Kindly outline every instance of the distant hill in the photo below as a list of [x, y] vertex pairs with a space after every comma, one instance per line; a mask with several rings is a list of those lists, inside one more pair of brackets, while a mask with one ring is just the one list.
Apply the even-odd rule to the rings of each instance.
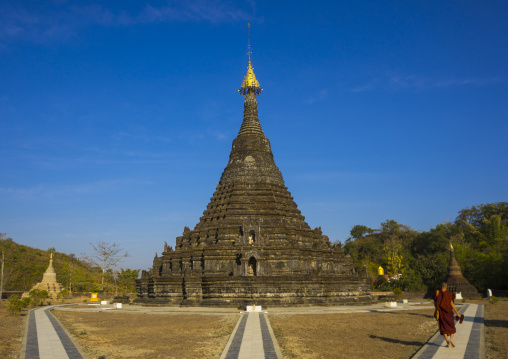
[[[49, 264], [50, 256], [50, 252], [43, 250], [16, 243], [10, 238], [0, 240], [0, 261], [2, 249], [5, 256], [4, 281], [4, 291], [28, 291], [34, 285], [42, 280], [43, 275]], [[91, 291], [100, 281], [100, 271], [98, 267], [93, 267], [88, 264], [76, 258], [74, 254], [69, 254], [54, 252], [53, 257], [53, 266], [57, 275], [57, 281], [63, 285], [66, 289], [72, 289], [73, 292], [82, 292]]]

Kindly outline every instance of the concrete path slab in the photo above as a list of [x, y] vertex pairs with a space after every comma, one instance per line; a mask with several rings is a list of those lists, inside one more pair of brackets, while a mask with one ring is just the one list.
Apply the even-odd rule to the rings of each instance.
[[271, 326], [265, 313], [251, 312], [242, 314], [220, 358], [225, 359], [282, 359], [283, 357], [272, 330]]
[[455, 348], [447, 348], [444, 337], [438, 332], [412, 357], [415, 359], [454, 359], [471, 358], [480, 359], [485, 357], [484, 334], [484, 327], [483, 306], [475, 304], [465, 304], [458, 312], [465, 315], [465, 319], [462, 324], [456, 323], [456, 327], [457, 331], [454, 336]]
[[50, 306], [31, 310], [29, 313], [26, 335], [21, 353], [21, 359], [81, 359], [85, 358], [55, 317], [49, 311], [56, 306]]
[[39, 357], [41, 359], [49, 359], [53, 358], [58, 359], [67, 359], [68, 357], [66, 352], [55, 329], [49, 319], [44, 309], [35, 309], [35, 320], [37, 333]]

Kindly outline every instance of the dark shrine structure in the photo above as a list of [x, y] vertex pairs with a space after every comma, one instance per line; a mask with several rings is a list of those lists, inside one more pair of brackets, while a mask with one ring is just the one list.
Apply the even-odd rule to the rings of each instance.
[[461, 293], [462, 298], [471, 299], [480, 299], [483, 297], [478, 292], [476, 288], [468, 282], [466, 278], [462, 275], [461, 269], [455, 257], [453, 245], [450, 245], [450, 260], [448, 268], [448, 275], [446, 281], [449, 291], [455, 293]]
[[365, 273], [355, 273], [351, 256], [345, 256], [340, 245], [332, 245], [320, 228], [310, 229], [284, 182], [283, 176], [274, 161], [269, 140], [265, 136], [259, 121], [256, 96], [263, 92], [253, 70], [249, 53], [249, 61], [246, 75], [239, 91], [245, 97], [243, 121], [237, 136], [233, 141], [229, 159], [214, 193], [198, 224], [191, 230], [186, 226], [182, 235], [176, 239], [175, 249], [165, 244], [161, 257], [156, 254], [151, 270], [142, 272], [142, 277], [137, 282], [137, 303], [150, 305], [218, 306], [269, 305], [332, 305], [370, 303], [372, 299], [370, 292], [371, 284]]

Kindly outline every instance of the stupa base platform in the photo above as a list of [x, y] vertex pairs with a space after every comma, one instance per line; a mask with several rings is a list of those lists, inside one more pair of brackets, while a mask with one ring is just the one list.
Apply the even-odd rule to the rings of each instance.
[[461, 293], [462, 298], [467, 299], [482, 299], [482, 295], [477, 291], [475, 287], [468, 283], [466, 284], [458, 284], [448, 283], [448, 289], [450, 292], [457, 293]]
[[210, 277], [160, 278], [145, 280], [141, 280], [140, 286], [143, 290], [134, 302], [143, 305], [168, 306], [202, 306], [225, 307], [240, 307], [253, 304], [265, 306], [323, 305], [325, 306], [370, 304], [374, 301], [370, 293], [370, 283], [363, 279], [357, 280], [343, 279], [339, 277], [296, 277], [292, 276], [284, 277], [279, 276], [263, 277], [247, 277], [216, 276]]

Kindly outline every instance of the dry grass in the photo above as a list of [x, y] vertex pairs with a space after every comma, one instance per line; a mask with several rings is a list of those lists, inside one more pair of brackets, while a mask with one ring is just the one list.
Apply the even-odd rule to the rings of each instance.
[[433, 316], [433, 309], [422, 309], [424, 310], [400, 311], [380, 313], [343, 313], [310, 315], [306, 314], [290, 315], [270, 315], [270, 321], [282, 351], [285, 358], [303, 358], [307, 359], [320, 358], [328, 358], [332, 359], [343, 358], [408, 358], [422, 346], [436, 331], [437, 327]]
[[151, 359], [166, 358], [218, 358], [226, 344], [229, 337], [238, 319], [237, 315], [202, 315], [198, 314], [184, 315], [96, 312], [75, 312], [54, 310], [53, 314], [60, 320], [79, 342], [83, 349], [93, 358], [147, 358]]
[[485, 323], [486, 341], [487, 357], [491, 359], [504, 359], [508, 358], [508, 300], [501, 300], [494, 304], [485, 304]]
[[[103, 312], [72, 312], [55, 310], [54, 314], [61, 320], [92, 358], [218, 358], [238, 318], [236, 315], [203, 315], [197, 314], [175, 315]], [[436, 324], [432, 316], [434, 310], [430, 309], [381, 313], [367, 313], [270, 315], [270, 321], [286, 358], [303, 358], [307, 359], [322, 358], [408, 358], [425, 343], [436, 330]], [[501, 300], [495, 304], [489, 304], [485, 300], [473, 302], [485, 305], [485, 321], [487, 358], [492, 359], [508, 358], [508, 300]], [[4, 302], [0, 307], [0, 358], [18, 358], [24, 325], [25, 316], [9, 316]]]
[[16, 315], [14, 316], [9, 314], [6, 309], [7, 307], [7, 301], [4, 300], [0, 306], [0, 358], [4, 359], [19, 358], [19, 352], [23, 334], [25, 320], [26, 316]]

